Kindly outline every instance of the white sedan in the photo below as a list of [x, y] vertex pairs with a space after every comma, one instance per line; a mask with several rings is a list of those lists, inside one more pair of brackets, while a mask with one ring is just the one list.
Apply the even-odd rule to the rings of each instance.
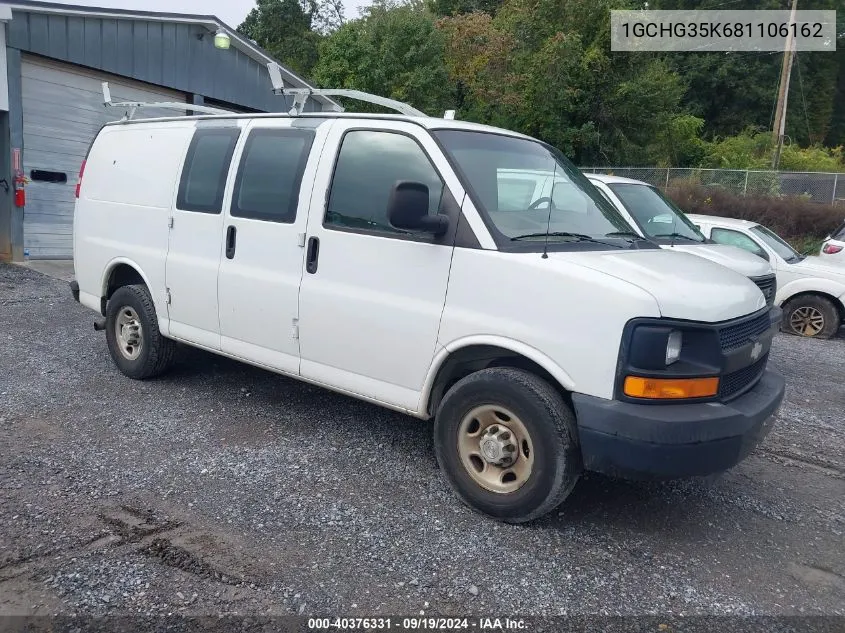
[[821, 248], [819, 256], [824, 259], [839, 264], [845, 265], [845, 222], [840, 227], [829, 235], [825, 240]]
[[820, 338], [828, 338], [836, 334], [845, 319], [845, 267], [827, 262], [816, 256], [807, 257], [798, 253], [784, 240], [764, 226], [750, 221], [702, 215], [688, 215], [705, 236], [718, 243], [727, 244], [747, 250], [770, 262], [777, 275], [777, 291], [775, 302], [784, 309], [782, 329], [797, 335]]

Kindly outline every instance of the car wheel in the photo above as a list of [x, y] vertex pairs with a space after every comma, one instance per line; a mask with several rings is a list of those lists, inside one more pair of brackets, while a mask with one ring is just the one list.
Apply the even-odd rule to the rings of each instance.
[[833, 302], [826, 298], [818, 295], [804, 295], [789, 300], [784, 307], [784, 314], [782, 324], [782, 331], [801, 336], [825, 339], [834, 336], [837, 332], [841, 324], [840, 314]]
[[109, 351], [115, 364], [124, 375], [134, 379], [144, 379], [154, 377], [163, 373], [172, 365], [176, 346], [175, 342], [164, 337], [160, 333], [154, 304], [147, 288], [143, 285], [129, 285], [117, 289], [109, 300], [106, 313], [106, 334]]
[[575, 416], [560, 394], [546, 381], [526, 371], [510, 368], [490, 368], [473, 373], [459, 381], [447, 392], [438, 408], [434, 428], [435, 451], [441, 470], [461, 500], [474, 510], [496, 519], [513, 523], [527, 522], [556, 508], [571, 491], [581, 474], [582, 466]]

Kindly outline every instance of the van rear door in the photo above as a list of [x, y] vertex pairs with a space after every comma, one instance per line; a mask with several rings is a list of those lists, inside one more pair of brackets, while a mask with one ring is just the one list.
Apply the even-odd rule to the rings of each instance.
[[224, 352], [291, 374], [299, 374], [298, 305], [303, 266], [308, 207], [319, 154], [331, 122], [284, 119], [256, 119], [245, 132], [245, 140], [239, 153], [230, 202], [225, 207], [224, 252], [220, 265], [218, 286], [221, 345]]
[[176, 195], [166, 263], [166, 285], [169, 298], [170, 336], [216, 350], [221, 349], [218, 313], [218, 275], [224, 235], [223, 206], [232, 159], [241, 131], [238, 121], [211, 120], [198, 122], [186, 154]]

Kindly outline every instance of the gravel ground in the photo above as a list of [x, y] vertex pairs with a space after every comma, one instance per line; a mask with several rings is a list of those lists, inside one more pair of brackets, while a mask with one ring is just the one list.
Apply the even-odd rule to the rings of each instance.
[[845, 615], [845, 338], [825, 342], [778, 336], [770, 363], [787, 376], [789, 386], [780, 421], [763, 446], [743, 463], [720, 477], [665, 483], [634, 483], [587, 475], [555, 514], [525, 526], [509, 526], [484, 519], [460, 505], [438, 474], [431, 441], [432, 425], [196, 350], [182, 350], [179, 365], [165, 378], [141, 383], [122, 377], [111, 363], [102, 333], [92, 331], [93, 313], [72, 301], [66, 284], [20, 267], [0, 267], [0, 614], [348, 614], [510, 614], [533, 615], [583, 614]]

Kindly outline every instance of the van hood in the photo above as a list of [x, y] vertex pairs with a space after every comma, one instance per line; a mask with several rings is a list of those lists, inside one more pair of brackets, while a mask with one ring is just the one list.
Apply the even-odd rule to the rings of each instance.
[[700, 244], [677, 244], [670, 246], [664, 244], [663, 248], [693, 254], [729, 268], [747, 277], [757, 277], [769, 275], [774, 273], [770, 264], [764, 259], [737, 247], [727, 245], [702, 243]]
[[652, 249], [639, 250], [584, 252], [549, 252], [549, 258], [570, 266], [576, 265], [600, 272], [635, 285], [655, 298], [663, 317], [705, 322], [719, 322], [747, 315], [766, 307], [765, 299], [758, 287], [745, 276], [706, 259], [683, 252]]

